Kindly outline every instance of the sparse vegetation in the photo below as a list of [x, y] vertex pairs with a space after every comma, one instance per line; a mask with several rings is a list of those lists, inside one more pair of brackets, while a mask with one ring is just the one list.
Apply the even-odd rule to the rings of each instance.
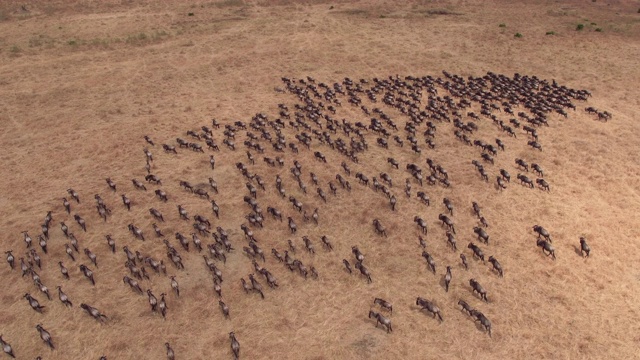
[[547, 30], [546, 35], [555, 35], [555, 32], [553, 31], [548, 31]]
[[16, 54], [21, 52], [23, 50], [17, 45], [13, 45], [12, 47], [11, 45], [10, 51], [11, 53]]
[[500, 26], [498, 27], [502, 28], [506, 28], [506, 24], [504, 23], [502, 23], [498, 25]]
[[522, 38], [523, 36], [522, 34], [518, 32], [519, 33], [515, 33], [514, 37], [518, 38]]
[[189, 16], [194, 16], [194, 13], [193, 12], [189, 12], [188, 15]]
[[603, 31], [602, 28], [596, 28], [595, 31], [598, 32], [602, 32]]
[[580, 31], [584, 29], [584, 24], [581, 23], [576, 26], [576, 31]]
[[214, 6], [221, 8], [224, 7], [231, 7], [244, 6], [245, 4], [243, 0], [225, 0], [218, 2], [214, 3]]

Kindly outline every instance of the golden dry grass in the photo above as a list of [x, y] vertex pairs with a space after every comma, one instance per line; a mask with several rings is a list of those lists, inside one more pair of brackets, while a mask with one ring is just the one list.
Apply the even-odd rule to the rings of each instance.
[[[24, 12], [17, 1], [3, 1], [0, 10], [0, 133], [2, 176], [0, 183], [0, 244], [19, 258], [25, 254], [21, 231], [29, 230], [34, 240], [46, 211], [55, 213], [49, 252], [39, 273], [55, 299], [47, 302], [29, 280], [1, 265], [0, 330], [19, 358], [70, 359], [157, 359], [165, 357], [164, 342], [171, 342], [178, 359], [231, 358], [228, 333], [236, 331], [243, 359], [543, 358], [556, 359], [635, 358], [640, 344], [640, 272], [635, 265], [639, 255], [640, 169], [637, 114], [639, 101], [637, 61], [640, 49], [636, 1], [556, 2], [417, 1], [401, 6], [383, 2], [264, 1], [204, 2], [57, 1], [33, 2]], [[351, 180], [353, 193], [340, 192], [323, 205], [313, 191], [303, 196], [286, 169], [298, 158], [309, 186], [308, 171], [317, 173], [324, 189], [339, 170], [340, 156], [317, 143], [312, 147], [326, 153], [330, 164], [322, 166], [305, 149], [297, 156], [286, 151], [286, 168], [270, 168], [260, 161], [250, 168], [266, 180], [268, 192], [258, 191], [261, 207], [273, 205], [295, 218], [299, 228], [297, 236], [269, 218], [265, 229], [255, 231], [265, 253], [273, 247], [284, 250], [290, 237], [302, 248], [301, 235], [311, 236], [318, 251], [314, 257], [300, 251], [295, 256], [319, 269], [320, 280], [307, 280], [288, 271], [269, 254], [265, 266], [280, 280], [279, 290], [266, 289], [266, 300], [243, 292], [238, 279], [252, 272], [251, 262], [239, 251], [245, 242], [239, 227], [249, 209], [242, 201], [245, 182], [233, 164], [246, 160], [242, 146], [234, 153], [223, 147], [213, 174], [220, 186], [221, 219], [213, 224], [229, 230], [236, 249], [222, 268], [224, 298], [231, 309], [231, 321], [222, 318], [207, 270], [198, 254], [184, 252], [186, 271], [168, 270], [179, 279], [183, 296], [175, 298], [167, 277], [154, 275], [142, 287], [169, 293], [167, 320], [149, 311], [146, 296], [135, 295], [123, 282], [125, 254], [110, 254], [103, 236], [112, 233], [119, 249], [124, 246], [164, 259], [164, 245], [152, 235], [149, 207], [159, 208], [168, 220], [160, 226], [177, 248], [174, 232], [191, 233], [190, 224], [179, 220], [174, 205], [183, 203], [191, 215], [199, 213], [213, 219], [208, 203], [178, 188], [178, 179], [204, 184], [210, 175], [208, 156], [183, 150], [176, 156], [164, 154], [158, 147], [217, 118], [223, 123], [248, 119], [259, 111], [275, 116], [277, 102], [293, 105], [294, 97], [273, 92], [281, 76], [302, 77], [309, 75], [326, 82], [393, 75], [440, 75], [442, 69], [461, 76], [518, 72], [593, 91], [593, 97], [565, 120], [553, 115], [550, 127], [539, 130], [544, 153], [527, 148], [524, 137], [506, 138], [484, 119], [473, 138], [504, 138], [508, 149], [488, 170], [493, 180], [499, 168], [513, 169], [515, 156], [543, 165], [552, 190], [549, 194], [512, 183], [502, 194], [479, 180], [470, 162], [478, 153], [459, 144], [448, 125], [439, 125], [435, 150], [428, 155], [449, 170], [452, 188], [424, 187], [434, 203], [428, 208], [405, 198], [397, 184], [392, 190], [399, 199], [398, 211], [391, 214], [383, 197]], [[479, 201], [490, 224], [491, 245], [482, 247], [501, 261], [506, 275], [502, 280], [481, 263], [472, 260], [468, 274], [459, 265], [458, 254], [445, 247], [444, 232], [437, 221], [445, 195], [453, 200], [460, 247], [473, 237], [470, 201]], [[57, 222], [65, 220], [84, 246], [98, 254], [97, 286], [92, 288], [64, 253], [64, 239]], [[171, 201], [162, 204], [151, 193], [133, 190], [130, 178], [144, 178], [144, 134], [156, 140], [154, 172], [160, 176]], [[373, 146], [352, 169], [372, 176], [384, 170], [399, 184], [409, 175], [386, 164], [387, 152]], [[288, 203], [276, 196], [272, 180], [281, 173], [287, 190], [303, 201], [306, 209], [320, 208], [320, 225], [304, 224]], [[394, 303], [393, 334], [387, 334], [366, 317], [374, 296]], [[359, 245], [373, 274], [373, 284], [345, 273], [340, 260], [351, 257], [350, 246]], [[438, 263], [438, 275], [428, 273], [417, 243], [418, 230], [411, 220], [418, 214], [429, 221], [428, 249]], [[481, 331], [455, 306], [460, 297], [484, 312], [493, 323], [493, 339]], [[83, 233], [63, 210], [60, 200], [70, 186], [79, 192], [83, 203], [71, 207], [87, 219], [89, 232]], [[540, 254], [531, 225], [541, 224], [551, 231], [558, 256], [555, 262]], [[436, 301], [446, 319], [441, 325], [413, 305], [418, 295]], [[489, 290], [490, 304], [484, 304], [471, 294], [467, 281], [473, 275]], [[111, 318], [102, 326], [76, 307], [81, 301], [95, 306]], [[105, 224], [96, 215], [93, 197], [98, 192], [114, 212]], [[586, 105], [613, 112], [614, 120], [602, 124], [581, 110]], [[51, 333], [58, 349], [48, 351], [33, 327], [41, 322]], [[29, 290], [47, 307], [44, 315], [35, 313], [21, 296]], [[586, 236], [594, 253], [586, 261], [575, 252], [579, 236]], [[424, 163], [424, 159], [390, 145], [402, 166], [409, 162]], [[453, 286], [447, 294], [440, 285], [445, 265], [453, 265]], [[387, 226], [389, 238], [375, 236], [369, 223], [377, 216]], [[125, 227], [131, 221], [144, 229], [148, 241], [135, 241]], [[72, 310], [64, 308], [53, 293], [59, 284], [75, 304]], [[345, 106], [336, 117], [367, 121], [363, 114]], [[335, 252], [322, 251], [318, 237], [325, 234], [334, 240]], [[56, 262], [62, 259], [73, 274], [70, 281], [61, 278]], [[119, 193], [129, 194], [134, 203], [130, 213], [121, 207]], [[110, 176], [119, 186], [115, 195], [103, 180]], [[400, 126], [406, 121], [398, 112], [388, 111]], [[578, 22], [587, 25], [582, 32], [574, 31]], [[89, 263], [82, 253], [76, 263]]]

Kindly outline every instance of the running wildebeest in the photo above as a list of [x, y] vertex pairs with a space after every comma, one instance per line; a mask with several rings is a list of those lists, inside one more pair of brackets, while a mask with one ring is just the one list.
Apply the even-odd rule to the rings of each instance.
[[484, 229], [483, 229], [479, 227], [474, 227], [473, 229], [474, 233], [476, 233], [478, 237], [478, 240], [482, 241], [486, 244], [488, 245], [489, 243], [489, 236]]
[[517, 158], [515, 160], [515, 164], [519, 167], [521, 167], [527, 171], [527, 172], [529, 171], [529, 167], [527, 162], [521, 159]]
[[474, 257], [477, 257], [480, 258], [484, 263], [485, 261], [484, 255], [482, 251], [478, 246], [471, 242], [470, 242], [468, 246], [468, 248], [472, 250], [473, 252]]
[[440, 221], [441, 219], [442, 225], [446, 225], [449, 229], [450, 230], [455, 234], [455, 229], [453, 221], [445, 215], [444, 214], [440, 214], [438, 218], [439, 218]]
[[536, 178], [536, 183], [539, 185], [542, 190], [550, 191], [550, 187], [547, 181], [546, 181], [542, 178], [538, 178], [537, 180]]
[[590, 248], [587, 243], [585, 238], [584, 237], [580, 237], [581, 253], [582, 256], [584, 257], [586, 253], [586, 257], [589, 257], [591, 249]]
[[10, 344], [8, 343], [3, 339], [1, 333], [0, 335], [0, 346], [2, 347], [3, 351], [4, 352], [12, 358], [15, 358], [15, 356], [13, 352], [13, 350]]
[[491, 323], [488, 319], [484, 314], [477, 310], [471, 310], [471, 315], [475, 317], [475, 321], [480, 321], [481, 324], [488, 333], [491, 338], [491, 331], [492, 327]]
[[488, 302], [487, 293], [485, 289], [474, 279], [473, 278], [469, 280], [470, 287], [471, 286], [474, 293], [478, 293], [482, 300]]
[[51, 349], [55, 349], [52, 339], [52, 338], [49, 332], [43, 328], [41, 324], [37, 324], [36, 327], [39, 333], [41, 338]]
[[104, 321], [108, 320], [108, 319], [105, 315], [101, 313], [95, 308], [86, 304], [82, 303], [81, 302], [80, 307], [83, 309], [91, 316], [95, 319], [101, 322]]
[[461, 306], [461, 310], [468, 314], [470, 317], [472, 314], [472, 313], [474, 310], [468, 303], [463, 300], [459, 300], [457, 304]]
[[550, 242], [546, 240], [540, 239], [538, 239], [536, 245], [537, 243], [537, 246], [542, 248], [544, 254], [548, 256], [552, 256], [555, 261], [556, 258], [555, 251]]
[[539, 238], [543, 237], [550, 242], [552, 242], [552, 240], [549, 233], [546, 229], [541, 226], [537, 225], [535, 225], [534, 224], [533, 229], [538, 235], [538, 239]]
[[426, 310], [433, 314], [434, 318], [438, 317], [441, 323], [443, 320], [440, 309], [432, 302], [423, 298], [417, 296], [416, 305], [421, 306], [421, 310]]
[[375, 298], [374, 300], [374, 304], [378, 304], [379, 305], [384, 309], [388, 310], [391, 314], [393, 310], [392, 304], [387, 301], [380, 298]]
[[493, 266], [493, 270], [496, 270], [499, 274], [500, 277], [503, 277], [503, 270], [501, 265], [495, 257], [491, 256], [488, 259], [488, 260], [492, 265]]
[[445, 291], [448, 292], [449, 286], [452, 279], [451, 268], [452, 267], [448, 266], [446, 268], [446, 273], [444, 278], [445, 282]]
[[463, 254], [460, 254], [460, 256], [461, 262], [463, 266], [466, 269], [464, 270], [468, 270], [468, 264], [466, 258], [467, 257]]
[[423, 251], [421, 256], [426, 260], [429, 267], [434, 274], [436, 273], [436, 266], [435, 262], [433, 258], [428, 252], [424, 251]]
[[229, 335], [231, 342], [231, 347], [234, 357], [235, 360], [237, 360], [239, 359], [240, 351], [240, 345], [238, 341], [235, 336], [235, 334], [234, 332], [230, 332]]
[[392, 329], [391, 321], [377, 312], [370, 310], [368, 316], [368, 318], [375, 318], [376, 320], [376, 326], [377, 328], [379, 322], [381, 324], [386, 328], [387, 333], [391, 333]]
[[387, 237], [386, 229], [385, 228], [381, 223], [379, 219], [374, 219], [373, 222], [374, 227], [377, 234], [382, 235], [385, 237]]
[[352, 269], [350, 263], [347, 261], [349, 260], [343, 259], [343, 263], [346, 269], [349, 273], [350, 274], [352, 274]]
[[526, 176], [521, 174], [518, 174], [517, 177], [523, 185], [526, 185], [530, 187], [530, 188], [534, 188], [535, 187], [533, 181]]

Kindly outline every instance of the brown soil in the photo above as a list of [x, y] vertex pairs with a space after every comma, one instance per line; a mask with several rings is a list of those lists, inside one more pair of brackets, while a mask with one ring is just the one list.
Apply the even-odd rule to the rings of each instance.
[[[177, 359], [232, 358], [228, 333], [235, 330], [244, 359], [392, 359], [635, 358], [640, 344], [640, 271], [635, 265], [639, 257], [640, 167], [637, 113], [639, 106], [640, 15], [636, 1], [557, 2], [417, 1], [401, 6], [392, 2], [254, 1], [201, 2], [190, 6], [181, 1], [58, 1], [31, 2], [3, 1], [0, 7], [0, 166], [1, 248], [20, 258], [26, 256], [21, 231], [28, 230], [35, 241], [46, 211], [53, 211], [52, 237], [39, 274], [54, 298], [49, 302], [20, 270], [1, 265], [0, 332], [20, 359], [99, 359], [159, 359], [165, 356], [164, 342], [172, 343]], [[383, 171], [392, 176], [399, 210], [392, 214], [384, 197], [348, 178], [354, 189], [321, 202], [308, 176], [315, 171], [325, 192], [346, 158], [315, 141], [310, 151], [284, 153], [286, 167], [271, 168], [261, 158], [278, 155], [265, 140], [266, 153], [249, 169], [267, 181], [267, 191], [258, 190], [260, 207], [275, 206], [298, 223], [297, 235], [268, 216], [264, 229], [253, 229], [268, 259], [264, 265], [279, 279], [280, 288], [271, 291], [259, 275], [267, 299], [243, 291], [239, 281], [254, 270], [241, 248], [246, 245], [240, 227], [249, 209], [241, 199], [247, 192], [235, 162], [246, 161], [243, 130], [238, 132], [236, 152], [222, 146], [222, 129], [214, 130], [221, 152], [166, 154], [159, 147], [217, 119], [223, 124], [249, 119], [260, 111], [275, 119], [279, 102], [293, 107], [296, 97], [275, 92], [281, 77], [304, 78], [308, 75], [330, 84], [345, 78], [440, 75], [443, 70], [466, 77], [491, 73], [532, 75], [578, 89], [589, 89], [594, 96], [566, 118], [551, 114], [549, 127], [538, 128], [544, 151], [531, 150], [521, 129], [517, 139], [507, 137], [484, 118], [472, 139], [503, 138], [508, 149], [497, 156], [495, 165], [485, 165], [492, 182], [501, 167], [509, 170], [514, 178], [504, 193], [481, 181], [470, 163], [480, 152], [455, 140], [452, 124], [438, 124], [435, 149], [417, 156], [392, 144], [387, 152], [375, 145], [375, 134], [366, 135], [371, 148], [351, 168], [372, 177]], [[180, 221], [175, 204], [183, 204], [191, 215], [202, 214], [229, 231], [235, 249], [223, 265], [223, 296], [231, 311], [231, 320], [224, 320], [200, 253], [182, 251], [173, 233], [191, 234], [191, 222]], [[123, 245], [166, 262], [169, 275], [175, 274], [182, 290], [179, 299], [172, 293], [168, 277], [154, 274], [140, 285], [158, 295], [167, 292], [167, 320], [150, 311], [146, 296], [134, 294], [121, 280], [126, 273]], [[432, 202], [429, 208], [403, 195], [404, 166], [412, 161], [424, 167], [425, 156], [432, 158], [449, 170], [452, 187], [423, 185]], [[500, 278], [466, 249], [477, 223], [470, 209], [471, 200], [479, 202], [490, 225], [491, 244], [481, 248], [501, 261], [506, 276]], [[90, 248], [98, 257], [95, 288], [82, 276], [77, 266], [90, 261], [80, 252], [75, 263], [66, 257], [59, 221], [66, 221], [84, 248]], [[135, 191], [130, 179], [144, 180], [144, 134], [155, 140], [153, 170], [162, 180], [170, 202], [161, 203], [151, 191]], [[552, 191], [530, 190], [516, 183], [514, 157], [541, 164]], [[292, 238], [299, 249], [294, 256], [317, 268], [321, 278], [312, 281], [290, 272], [270, 254], [271, 247], [284, 251]], [[206, 186], [209, 175], [216, 179], [222, 192], [214, 197], [222, 209], [219, 221], [211, 214], [209, 203], [179, 188], [179, 179]], [[166, 258], [166, 247], [152, 234], [150, 206], [162, 211], [167, 222], [158, 224], [183, 257], [187, 270], [176, 270]], [[443, 196], [454, 201], [459, 252], [448, 249], [437, 215], [444, 212]], [[286, 191], [301, 200], [309, 213], [318, 206], [321, 224], [305, 223], [288, 202], [275, 194], [275, 174], [282, 174]], [[393, 332], [389, 335], [366, 316], [376, 296], [393, 303]], [[437, 276], [428, 271], [418, 243], [414, 215], [429, 221], [428, 248], [437, 263]], [[352, 261], [351, 245], [359, 245], [374, 281], [345, 273], [341, 259]], [[481, 310], [493, 323], [492, 339], [458, 309], [459, 298]], [[541, 224], [552, 233], [558, 260], [545, 257], [536, 245], [532, 225]], [[414, 306], [417, 295], [432, 300], [442, 309], [443, 324]], [[334, 118], [368, 122], [368, 117], [345, 102]], [[297, 158], [310, 194], [303, 195], [288, 170]], [[488, 290], [490, 303], [484, 303], [472, 294], [467, 280], [473, 276]], [[67, 216], [61, 201], [70, 186], [79, 192], [81, 200]], [[78, 307], [83, 302], [102, 310], [110, 319], [99, 325]], [[106, 223], [97, 216], [93, 194], [100, 194], [113, 212]], [[588, 105], [613, 113], [611, 122], [599, 122], [582, 110]], [[57, 350], [48, 350], [34, 327], [40, 322], [52, 335]], [[28, 291], [47, 307], [38, 315], [21, 296]], [[59, 284], [75, 305], [68, 310], [57, 300], [55, 286]], [[585, 236], [593, 251], [587, 260], [578, 255], [579, 236]], [[389, 232], [388, 239], [375, 235], [370, 222], [379, 217]], [[453, 266], [453, 280], [448, 294], [441, 285], [445, 266]], [[148, 240], [136, 241], [126, 229], [129, 222], [141, 227]], [[314, 256], [304, 252], [301, 236], [309, 235], [318, 251]], [[401, 129], [409, 118], [384, 107]], [[87, 220], [88, 232], [82, 232], [71, 216], [78, 213]], [[334, 242], [334, 252], [322, 250], [320, 235], [326, 235]], [[126, 194], [134, 201], [130, 213], [123, 208], [119, 194]], [[64, 281], [56, 263], [63, 260], [72, 277]], [[110, 233], [119, 250], [111, 255], [104, 237]], [[327, 154], [328, 165], [313, 160], [313, 150]], [[469, 258], [470, 271], [460, 268], [460, 250]], [[400, 161], [401, 170], [394, 170], [385, 161], [389, 155]], [[119, 189], [112, 193], [104, 181], [110, 176]], [[209, 153], [216, 154], [216, 170], [209, 169]], [[295, 142], [293, 129], [283, 130], [288, 142]]]

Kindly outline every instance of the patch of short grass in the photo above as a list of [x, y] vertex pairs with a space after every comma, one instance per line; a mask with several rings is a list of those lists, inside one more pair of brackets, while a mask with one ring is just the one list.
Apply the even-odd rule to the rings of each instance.
[[231, 7], [244, 6], [245, 4], [243, 0], [222, 0], [224, 1], [215, 2], [213, 5], [220, 8], [225, 7]]

